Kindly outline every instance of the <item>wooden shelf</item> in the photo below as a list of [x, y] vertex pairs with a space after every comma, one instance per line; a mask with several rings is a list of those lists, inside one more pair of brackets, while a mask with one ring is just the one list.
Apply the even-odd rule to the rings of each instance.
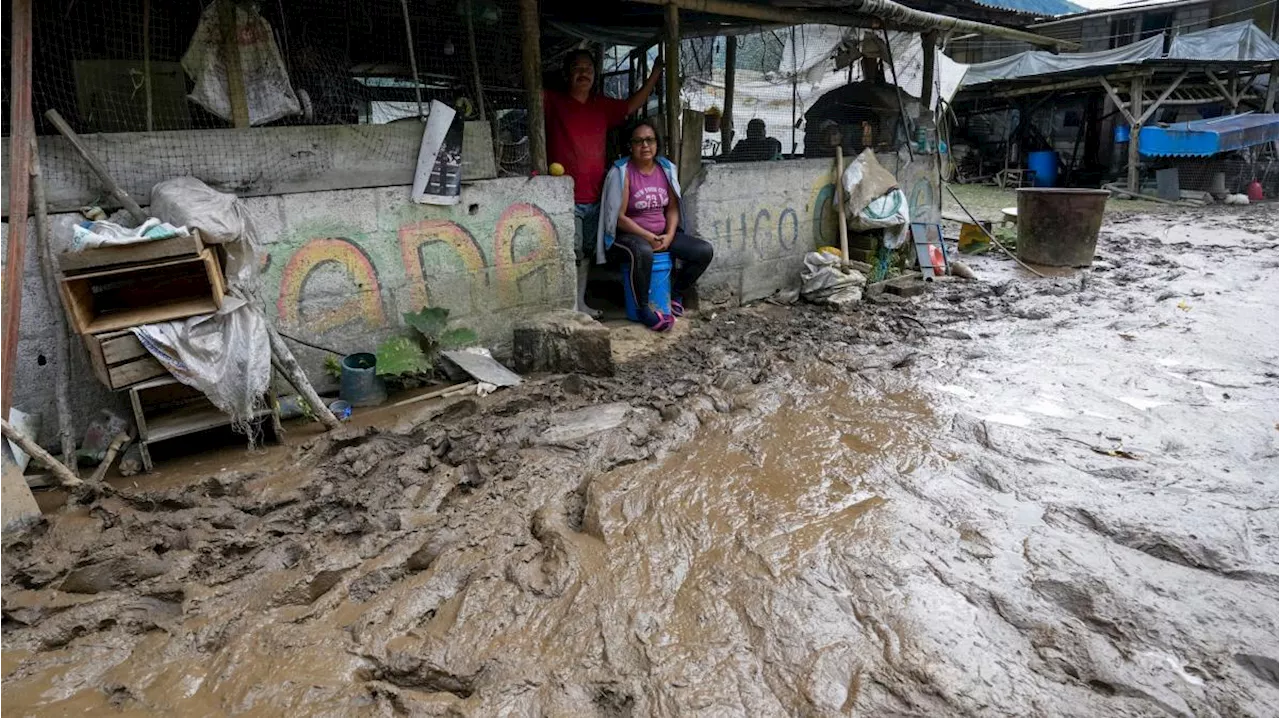
[[[207, 402], [200, 402], [173, 411], [146, 419], [146, 435], [144, 439], [148, 444], [231, 424], [231, 417]], [[255, 412], [255, 419], [269, 416], [272, 411], [268, 408]]]
[[70, 321], [79, 334], [95, 334], [215, 312], [221, 307], [225, 290], [221, 267], [212, 250], [206, 249], [196, 256], [105, 269], [64, 276], [59, 287]]
[[81, 333], [94, 334], [120, 330], [142, 325], [218, 312], [219, 303], [208, 297], [161, 303], [141, 309], [102, 314], [85, 325], [85, 330]]

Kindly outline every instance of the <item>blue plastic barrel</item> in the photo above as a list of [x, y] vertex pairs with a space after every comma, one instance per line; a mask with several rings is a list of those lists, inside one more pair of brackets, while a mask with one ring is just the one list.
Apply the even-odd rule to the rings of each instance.
[[1037, 151], [1028, 154], [1027, 167], [1034, 172], [1034, 187], [1052, 187], [1056, 185], [1058, 170], [1058, 156], [1056, 151]]
[[[649, 301], [657, 310], [670, 314], [671, 309], [670, 305], [671, 297], [671, 286], [670, 282], [672, 266], [672, 261], [668, 252], [654, 253], [650, 282]], [[624, 286], [626, 313], [628, 318], [633, 321], [640, 321], [637, 303], [632, 286], [628, 280], [630, 268], [624, 267], [623, 280]]]
[[1114, 126], [1113, 137], [1115, 144], [1121, 144], [1129, 142], [1131, 135], [1131, 127], [1126, 124], [1118, 124]]

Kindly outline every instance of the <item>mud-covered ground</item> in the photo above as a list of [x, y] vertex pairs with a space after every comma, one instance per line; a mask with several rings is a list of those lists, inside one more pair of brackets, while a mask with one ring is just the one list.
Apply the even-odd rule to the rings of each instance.
[[285, 471], [224, 472], [182, 487], [135, 489], [59, 515], [30, 540], [5, 545], [3, 587], [5, 715], [638, 716], [1268, 716], [1277, 711], [1277, 245], [1275, 205], [1117, 217], [1107, 222], [1093, 269], [1040, 280], [995, 257], [973, 261], [981, 281], [939, 283], [917, 299], [884, 298], [847, 314], [767, 304], [704, 315], [659, 352], [632, 358], [614, 379], [549, 376], [487, 398], [463, 400], [387, 427], [315, 440]]

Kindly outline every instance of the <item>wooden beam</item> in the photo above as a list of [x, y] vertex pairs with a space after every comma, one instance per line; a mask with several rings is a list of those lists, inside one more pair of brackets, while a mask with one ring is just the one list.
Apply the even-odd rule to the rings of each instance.
[[143, 81], [146, 110], [146, 130], [149, 132], [154, 130], [153, 95], [151, 65], [150, 30], [150, 19], [151, 13], [150, 0], [143, 0], [142, 32], [143, 36]]
[[32, 39], [31, 34], [31, 0], [13, 0], [11, 7], [10, 141], [9, 188], [11, 212], [5, 257], [3, 299], [3, 369], [0, 373], [0, 419], [8, 419], [12, 398], [13, 379], [18, 348], [25, 266], [31, 151], [34, 134], [34, 125], [31, 106]]
[[1141, 120], [1135, 119], [1142, 116], [1142, 111], [1144, 78], [1136, 77], [1131, 80], [1130, 107], [1128, 114], [1131, 120], [1131, 132], [1128, 150], [1128, 189], [1133, 192], [1139, 192], [1139, 168], [1140, 158], [1139, 151]]
[[1213, 70], [1206, 68], [1204, 72], [1206, 76], [1221, 94], [1224, 101], [1229, 103], [1233, 102], [1233, 96], [1231, 92]]
[[[407, 0], [401, 0], [402, 15], [405, 28], [408, 58], [410, 62], [411, 77], [414, 85], [414, 93], [419, 119], [425, 121], [426, 117], [421, 89], [420, 77], [416, 57], [416, 53], [411, 21], [411, 16]], [[470, 6], [469, 0], [465, 8], [468, 13], [467, 26], [470, 32], [471, 25], [469, 16]], [[469, 36], [473, 57], [474, 55], [474, 38], [469, 32]]]
[[[55, 109], [46, 110], [45, 116], [74, 147], [98, 177], [104, 186], [139, 223], [146, 221], [148, 217], [137, 203], [114, 180], [100, 159], [82, 143], [77, 133], [75, 133]], [[11, 193], [10, 200], [15, 199]]]
[[[1277, 83], [1280, 82], [1280, 63], [1277, 63], [1268, 79], [1268, 88], [1263, 107], [1264, 112], [1272, 113], [1276, 111], [1277, 101]], [[1280, 3], [1277, 7], [1280, 8]]]
[[[980, 85], [977, 89], [982, 92], [984, 96], [997, 96], [1004, 98], [1019, 97], [1066, 90], [1096, 88], [1099, 82], [1098, 78], [1086, 77], [1045, 84], [1039, 84], [1008, 89], [983, 89]], [[1111, 81], [1127, 80], [1136, 75], [1151, 76], [1150, 70], [1145, 72], [1126, 73], [1108, 76]], [[966, 90], [966, 97], [971, 97], [974, 90]]]
[[725, 70], [725, 94], [721, 123], [721, 153], [727, 155], [730, 151], [733, 139], [733, 112], [736, 70], [736, 60], [738, 41], [737, 35], [729, 35], [726, 39]]
[[1145, 124], [1148, 120], [1160, 107], [1178, 87], [1190, 72], [1190, 68], [1183, 70], [1160, 95], [1151, 106], [1146, 109], [1138, 120], [1139, 125]]
[[1104, 89], [1118, 110], [1131, 125], [1135, 123], [1135, 119], [1128, 109], [1126, 103], [1122, 102], [1117, 92], [1105, 77], [1099, 77], [1098, 81]]
[[536, 173], [542, 174], [547, 172], [546, 130], [543, 97], [538, 0], [521, 0], [519, 4], [523, 67], [523, 75], [528, 113], [529, 146], [531, 170]]
[[1067, 50], [1079, 49], [1079, 43], [1040, 35], [1016, 29], [916, 10], [889, 0], [854, 0], [842, 6], [840, 12], [820, 11], [727, 0], [629, 0], [633, 2], [655, 5], [674, 5], [688, 11], [755, 20], [792, 26], [799, 24], [823, 24], [850, 27], [866, 27], [870, 16], [901, 27], [956, 32], [972, 32], [1025, 42], [1032, 45]]
[[678, 167], [680, 166], [681, 137], [680, 132], [681, 107], [680, 90], [680, 61], [679, 6], [674, 2], [664, 5], [664, 44], [665, 48], [664, 73], [666, 94], [665, 111], [667, 136], [664, 140], [669, 159]]
[[219, 20], [222, 38], [222, 55], [227, 73], [227, 87], [232, 116], [233, 127], [246, 128], [250, 126], [250, 118], [247, 101], [238, 35], [238, 10], [235, 0], [217, 0], [219, 7]]

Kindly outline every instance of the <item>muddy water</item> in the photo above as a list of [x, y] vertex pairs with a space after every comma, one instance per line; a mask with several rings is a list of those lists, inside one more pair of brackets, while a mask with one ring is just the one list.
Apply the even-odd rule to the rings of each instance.
[[3, 695], [7, 715], [466, 715], [470, 716], [911, 715], [1275, 715], [1277, 612], [1277, 259], [1274, 206], [1233, 213], [1127, 217], [1108, 225], [1091, 272], [1037, 280], [996, 259], [976, 261], [983, 283], [939, 284], [923, 299], [871, 305], [845, 317], [805, 308], [752, 308], [708, 316], [660, 354], [632, 359], [615, 380], [551, 378], [383, 430], [313, 440], [297, 465], [232, 468], [184, 485], [143, 486], [57, 516], [39, 537], [5, 546]]

